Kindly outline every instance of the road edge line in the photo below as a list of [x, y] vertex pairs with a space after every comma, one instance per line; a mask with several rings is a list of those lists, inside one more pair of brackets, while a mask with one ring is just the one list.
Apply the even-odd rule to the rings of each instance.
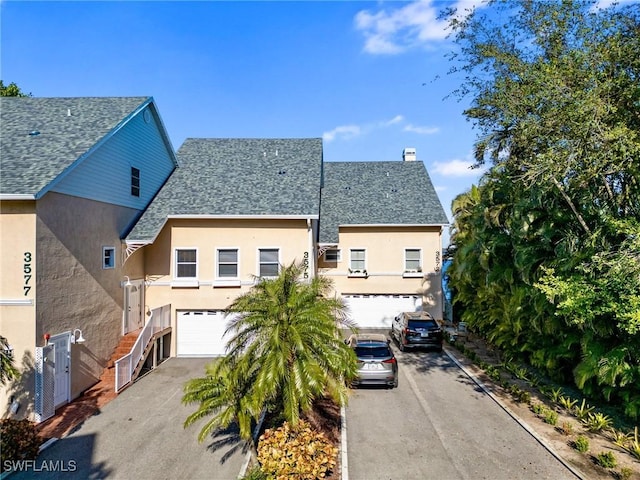
[[347, 442], [347, 431], [346, 410], [344, 405], [342, 405], [340, 413], [341, 417], [341, 480], [349, 480], [348, 467]]
[[481, 380], [467, 369], [448, 349], [443, 349], [444, 353], [473, 381], [496, 403], [541, 445], [576, 477], [581, 480], [586, 480], [588, 477], [571, 465], [552, 448], [545, 439], [536, 433], [534, 429], [518, 416], [483, 384]]

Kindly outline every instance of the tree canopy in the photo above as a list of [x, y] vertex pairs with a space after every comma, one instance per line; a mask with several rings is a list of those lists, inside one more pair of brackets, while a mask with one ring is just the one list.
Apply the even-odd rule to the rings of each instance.
[[23, 92], [20, 88], [16, 83], [12, 82], [8, 85], [6, 87], [1, 79], [0, 82], [0, 96], [23, 97], [32, 96], [30, 92], [29, 94]]
[[455, 71], [463, 72], [466, 78], [456, 93], [472, 99], [465, 114], [480, 131], [475, 147], [475, 164], [490, 167], [477, 186], [456, 198], [453, 202], [455, 258], [449, 275], [464, 319], [506, 350], [557, 377], [574, 381], [585, 393], [625, 405], [628, 414], [637, 418], [640, 408], [640, 10], [631, 5], [598, 9], [594, 2], [575, 1], [542, 2], [523, 0], [516, 2], [488, 2], [488, 8], [476, 9], [464, 18], [450, 13], [452, 36], [458, 48], [453, 57]]

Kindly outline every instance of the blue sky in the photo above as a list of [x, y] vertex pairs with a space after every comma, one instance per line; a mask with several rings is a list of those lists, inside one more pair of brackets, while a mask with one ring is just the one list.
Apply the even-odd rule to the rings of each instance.
[[25, 91], [40, 97], [83, 96], [154, 96], [175, 150], [189, 137], [324, 137], [324, 161], [364, 161], [401, 160], [403, 147], [416, 147], [418, 159], [424, 162], [449, 218], [451, 200], [477, 182], [479, 171], [468, 169], [476, 133], [462, 115], [467, 103], [448, 96], [459, 84], [459, 78], [446, 74], [452, 64], [444, 57], [453, 47], [446, 37], [445, 25], [436, 19], [439, 9], [456, 4], [452, 1], [386, 2], [353, 1], [249, 2], [124, 1], [44, 2], [2, 0], [0, 4], [1, 24], [1, 79], [6, 83], [15, 82]]

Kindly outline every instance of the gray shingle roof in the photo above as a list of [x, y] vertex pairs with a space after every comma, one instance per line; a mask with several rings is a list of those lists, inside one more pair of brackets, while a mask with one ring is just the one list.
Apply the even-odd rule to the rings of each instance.
[[393, 162], [325, 162], [324, 167], [324, 186], [322, 194], [319, 243], [338, 243], [338, 226], [343, 225], [407, 224], [414, 225], [445, 225], [449, 222], [422, 161], [395, 161]]
[[59, 175], [63, 172], [146, 101], [151, 97], [112, 97], [94, 98], [88, 97], [64, 98], [0, 97], [0, 193], [6, 195], [37, 195]]
[[317, 216], [319, 211], [322, 157], [322, 139], [190, 139], [186, 140], [177, 153], [180, 166], [174, 172], [127, 237], [128, 241], [152, 241], [159, 232], [167, 217], [171, 215], [196, 216], [206, 215], [227, 216]]

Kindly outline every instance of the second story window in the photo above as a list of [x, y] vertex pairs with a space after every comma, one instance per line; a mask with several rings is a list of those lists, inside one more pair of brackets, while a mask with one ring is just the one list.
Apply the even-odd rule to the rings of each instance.
[[175, 277], [179, 279], [193, 279], [197, 278], [197, 249], [176, 249], [175, 258], [176, 258], [175, 271]]
[[405, 272], [421, 272], [421, 249], [405, 249]]
[[139, 168], [131, 167], [131, 195], [134, 196], [139, 197], [140, 195], [140, 172]]
[[341, 260], [341, 251], [338, 249], [327, 249], [324, 254], [324, 258], [326, 262], [340, 262]]
[[349, 267], [351, 271], [356, 272], [363, 272], [366, 268], [366, 257], [364, 249], [350, 249], [350, 265]]
[[216, 274], [218, 278], [238, 278], [238, 249], [219, 249], [217, 252], [217, 269]]
[[277, 277], [279, 273], [279, 249], [259, 249], [259, 277]]

